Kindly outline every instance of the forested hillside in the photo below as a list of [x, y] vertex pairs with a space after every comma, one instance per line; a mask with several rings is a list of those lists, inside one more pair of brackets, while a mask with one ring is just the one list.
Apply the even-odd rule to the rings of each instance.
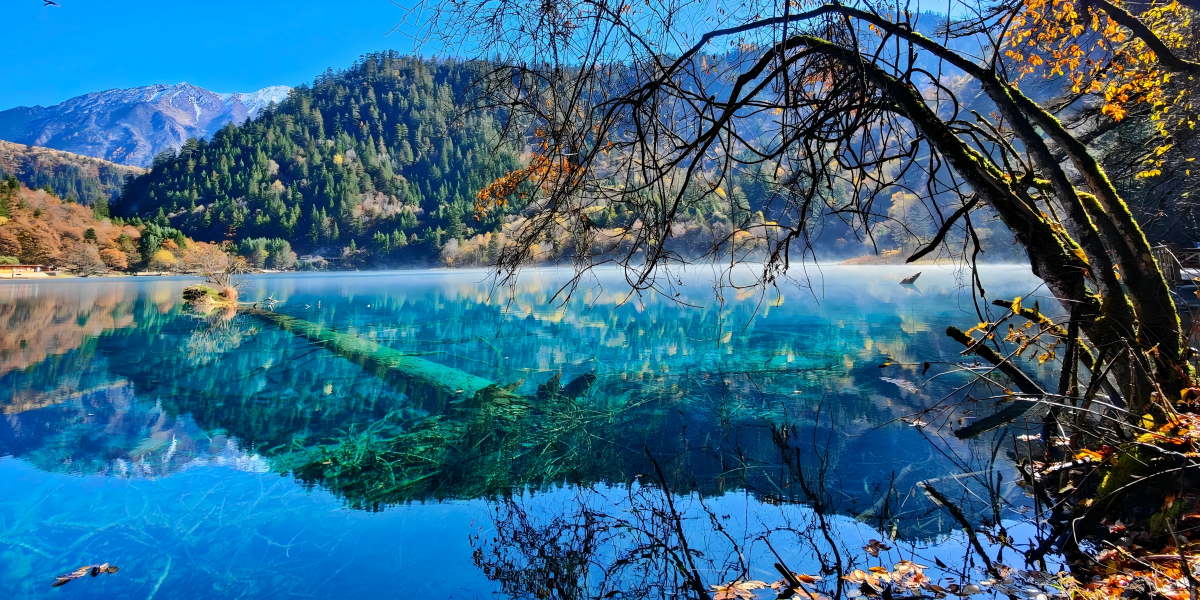
[[488, 112], [470, 112], [469, 84], [473, 79], [469, 65], [406, 58], [393, 52], [365, 56], [345, 72], [321, 74], [312, 85], [296, 88], [284, 102], [243, 126], [227, 125], [207, 140], [189, 140], [179, 151], [160, 154], [147, 174], [127, 182], [115, 213], [175, 227], [196, 238], [212, 241], [260, 239], [286, 239], [296, 251], [346, 259], [345, 266], [363, 263], [391, 264], [435, 258], [449, 239], [466, 239], [498, 228], [504, 213], [494, 213], [479, 221], [471, 217], [474, 195], [490, 181], [519, 166], [515, 148], [493, 149], [499, 138], [497, 120]]
[[[146, 271], [184, 273], [205, 276], [213, 272], [229, 270], [231, 263], [227, 246], [197, 242], [186, 237], [180, 231], [155, 224], [110, 217], [108, 201], [102, 198], [89, 207], [69, 199], [63, 199], [43, 189], [30, 189], [10, 175], [0, 180], [0, 264], [31, 264], [64, 269], [81, 276], [99, 275], [114, 272]], [[273, 247], [282, 259], [295, 260], [287, 247]]]
[[139, 168], [116, 164], [105, 160], [53, 149], [0, 141], [0, 178], [11, 175], [30, 188], [39, 189], [48, 186], [59, 198], [72, 199], [85, 204], [91, 204], [99, 198], [111, 199], [120, 191], [126, 174], [139, 175], [145, 171]]

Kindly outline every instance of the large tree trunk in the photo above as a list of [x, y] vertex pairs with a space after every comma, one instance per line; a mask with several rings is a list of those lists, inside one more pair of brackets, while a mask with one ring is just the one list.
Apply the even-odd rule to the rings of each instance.
[[[1018, 134], [1035, 156], [1040, 156], [1067, 197], [1057, 197], [1069, 209], [1070, 223], [1080, 232], [1087, 247], [1076, 242], [1063, 226], [1041, 212], [1022, 190], [1038, 183], [1013, 181], [994, 169], [978, 152], [957, 136], [911, 83], [901, 81], [874, 64], [861, 61], [857, 53], [820, 38], [805, 37], [804, 45], [824, 52], [860, 69], [865, 79], [882, 90], [894, 103], [896, 111], [906, 116], [970, 186], [972, 191], [985, 199], [1026, 249], [1032, 268], [1079, 323], [1080, 328], [1092, 346], [1116, 349], [1108, 355], [1131, 362], [1127, 368], [1113, 369], [1132, 409], [1140, 412], [1148, 407], [1155, 384], [1171, 395], [1188, 385], [1179, 321], [1165, 280], [1150, 252], [1150, 247], [1139, 229], [1119, 226], [1093, 195], [1079, 192], [1069, 183], [1058, 165], [1045, 162], [1050, 150], [1009, 95], [1014, 91], [993, 81], [993, 86], [1006, 96], [998, 104], [1010, 117]], [[1120, 261], [1127, 285], [1120, 285], [1108, 253], [1127, 258]], [[1069, 147], [1064, 151], [1085, 168], [1090, 158], [1074, 158], [1077, 148]], [[1150, 257], [1149, 264], [1139, 258], [1142, 254]], [[1155, 365], [1145, 359], [1152, 355]]]

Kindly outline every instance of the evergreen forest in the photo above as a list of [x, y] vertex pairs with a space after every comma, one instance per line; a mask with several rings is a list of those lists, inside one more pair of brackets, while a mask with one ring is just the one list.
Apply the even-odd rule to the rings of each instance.
[[361, 263], [386, 264], [419, 261], [437, 254], [449, 239], [465, 239], [497, 229], [505, 215], [502, 211], [477, 220], [472, 216], [473, 197], [484, 185], [518, 166], [517, 148], [500, 145], [499, 122], [492, 112], [471, 110], [472, 65], [412, 58], [389, 52], [364, 56], [345, 72], [326, 71], [309, 86], [299, 86], [286, 101], [241, 126], [228, 124], [209, 139], [192, 139], [176, 152], [163, 152], [145, 175], [126, 180], [116, 213], [178, 228], [191, 237], [210, 241], [283, 240], [298, 252], [345, 260], [344, 267]]
[[[364, 55], [347, 70], [323, 72], [311, 85], [298, 86], [285, 101], [242, 125], [227, 124], [209, 139], [190, 139], [179, 150], [160, 153], [147, 173], [126, 179], [113, 215], [178, 229], [196, 240], [235, 243], [252, 266], [269, 268], [291, 263], [288, 257], [251, 252], [266, 243], [312, 257], [298, 265], [340, 268], [448, 265], [475, 266], [490, 265], [523, 219], [521, 202], [505, 203], [484, 211], [475, 210], [479, 191], [528, 165], [537, 141], [536, 131], [504, 133], [505, 113], [482, 105], [478, 84], [486, 63], [422, 59], [390, 51]], [[671, 242], [682, 255], [701, 255], [721, 240], [753, 246], [736, 232], [771, 229], [783, 210], [774, 181], [775, 165], [764, 164], [732, 175], [726, 196], [690, 190]], [[827, 257], [871, 254], [890, 261], [915, 251], [921, 236], [929, 237], [937, 228], [902, 196], [885, 206], [868, 236], [837, 214], [822, 215], [818, 249]], [[589, 208], [590, 222], [617, 242], [612, 251], [632, 245], [631, 230], [648, 217], [637, 203], [612, 203]], [[977, 229], [991, 260], [1016, 260], [1006, 228], [984, 215]], [[566, 231], [548, 232], [532, 253], [535, 263], [569, 258], [575, 250]]]

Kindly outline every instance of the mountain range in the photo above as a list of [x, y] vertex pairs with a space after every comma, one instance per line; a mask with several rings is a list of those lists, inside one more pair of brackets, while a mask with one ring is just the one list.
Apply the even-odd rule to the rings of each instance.
[[0, 111], [0, 139], [30, 146], [41, 146], [104, 159], [116, 163], [142, 167], [149, 166], [161, 151], [179, 149], [187, 139], [207, 137], [229, 122], [240, 124], [255, 117], [272, 102], [281, 103], [292, 90], [287, 86], [272, 86], [249, 93], [218, 93], [186, 83], [174, 85], [159, 84], [127, 89], [115, 89], [85, 94], [53, 106], [18, 107]]

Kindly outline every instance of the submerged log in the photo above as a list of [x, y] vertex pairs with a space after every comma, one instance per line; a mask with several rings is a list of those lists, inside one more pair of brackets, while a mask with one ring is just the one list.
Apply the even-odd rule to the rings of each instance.
[[546, 383], [538, 385], [537, 398], [541, 400], [558, 397], [575, 399], [585, 394], [598, 378], [595, 374], [589, 372], [577, 377], [564, 386], [561, 383], [561, 373], [555, 373]]
[[517, 396], [510, 391], [489, 380], [381, 345], [375, 342], [332, 330], [321, 325], [275, 312], [254, 308], [240, 308], [239, 312], [274, 325], [286, 331], [322, 346], [326, 349], [358, 365], [368, 372], [390, 383], [395, 384], [412, 396], [420, 387], [429, 388], [443, 397], [457, 396], [471, 398], [484, 391], [487, 397], [508, 396]]
[[1014, 399], [1002, 409], [971, 424], [953, 431], [954, 435], [959, 439], [970, 439], [999, 428], [1028, 415], [1032, 416], [1032, 412], [1040, 406], [1036, 400]]
[[1004, 425], [1021, 417], [1038, 406], [1040, 401], [1047, 396], [1046, 392], [1032, 379], [1011, 362], [991, 348], [983, 344], [983, 340], [976, 340], [952, 325], [946, 329], [947, 335], [965, 346], [964, 354], [972, 353], [984, 359], [1006, 375], [1027, 398], [1015, 397], [1008, 406], [994, 414], [956, 431], [955, 435], [960, 439], [968, 439]]
[[561, 390], [560, 394], [565, 397], [573, 399], [577, 398], [585, 394], [596, 381], [598, 377], [593, 373], [589, 372], [579, 376], [571, 381]]

